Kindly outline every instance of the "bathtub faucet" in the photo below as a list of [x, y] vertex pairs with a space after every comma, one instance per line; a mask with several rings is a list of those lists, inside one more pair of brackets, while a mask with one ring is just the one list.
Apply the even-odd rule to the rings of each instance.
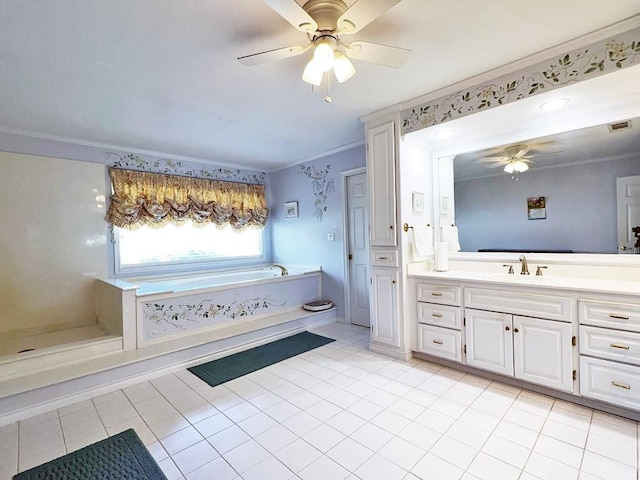
[[285, 276], [288, 275], [288, 271], [284, 266], [277, 264], [272, 264], [269, 268], [269, 269], [273, 269], [275, 267], [279, 268], [281, 271], [281, 276]]

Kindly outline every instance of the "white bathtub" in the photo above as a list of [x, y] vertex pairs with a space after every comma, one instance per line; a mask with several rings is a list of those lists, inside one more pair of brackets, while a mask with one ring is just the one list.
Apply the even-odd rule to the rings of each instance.
[[321, 298], [321, 269], [317, 267], [287, 267], [289, 274], [283, 277], [279, 268], [270, 269], [266, 266], [257, 268], [184, 276], [135, 278], [115, 280], [119, 287], [130, 292], [135, 291], [135, 305], [136, 343], [138, 347], [213, 330], [237, 330], [240, 324], [245, 326], [250, 322], [259, 327], [257, 320], [267, 317], [269, 321], [288, 312], [299, 310], [303, 304]]
[[[254, 282], [267, 279], [281, 278], [281, 270], [276, 267], [272, 269], [265, 267], [260, 268], [215, 272], [199, 275], [177, 276], [165, 276], [157, 278], [148, 277], [128, 278], [123, 280], [137, 287], [137, 296], [156, 294], [164, 292], [179, 292], [189, 290], [229, 285], [248, 282]], [[286, 276], [291, 277], [317, 272], [319, 268], [309, 267], [311, 268], [292, 268]]]

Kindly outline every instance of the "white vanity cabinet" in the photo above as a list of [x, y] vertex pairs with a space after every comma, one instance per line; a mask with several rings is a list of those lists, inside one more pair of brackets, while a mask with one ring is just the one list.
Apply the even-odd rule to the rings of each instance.
[[417, 349], [421, 352], [460, 362], [462, 361], [462, 342], [461, 287], [453, 285], [430, 284], [418, 282], [416, 288], [418, 332], [417, 343]]
[[389, 122], [379, 126], [367, 129], [367, 174], [369, 185], [370, 211], [370, 243], [371, 247], [380, 246], [389, 246], [396, 247], [398, 243], [397, 235], [396, 198], [396, 167], [395, 122]]
[[559, 390], [574, 392], [574, 344], [572, 318], [572, 299], [568, 297], [533, 294], [515, 291], [505, 291], [474, 288], [465, 288], [465, 318], [466, 360], [467, 364]]
[[636, 303], [626, 298], [608, 297], [596, 297], [579, 300], [581, 394], [587, 398], [592, 398], [635, 409], [640, 408], [640, 302]]
[[399, 270], [394, 268], [372, 267], [371, 271], [372, 281], [371, 310], [372, 342], [376, 342], [395, 347], [400, 347], [399, 296]]

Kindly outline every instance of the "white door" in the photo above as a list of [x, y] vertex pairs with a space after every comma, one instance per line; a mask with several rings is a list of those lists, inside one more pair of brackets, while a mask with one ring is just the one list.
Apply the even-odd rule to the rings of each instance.
[[368, 218], [367, 179], [365, 173], [347, 176], [347, 188], [348, 256], [349, 314], [350, 323], [366, 327], [370, 326], [369, 316], [370, 312], [369, 303], [369, 277]]
[[514, 371], [513, 360], [512, 316], [507, 314], [488, 312], [470, 309], [465, 309], [465, 316], [466, 324], [465, 328], [467, 353], [466, 358], [469, 365], [507, 375], [512, 376]]
[[618, 253], [634, 253], [634, 248], [636, 241], [632, 228], [640, 226], [640, 176], [632, 176], [630, 177], [621, 177], [617, 178], [617, 222], [618, 244]]
[[538, 319], [526, 317], [514, 316], [513, 321], [514, 362], [515, 377], [534, 383], [569, 392], [573, 392], [572, 328], [570, 323]]
[[397, 269], [383, 268], [371, 268], [372, 288], [372, 341], [399, 347], [400, 343], [399, 333], [398, 288], [399, 275]]

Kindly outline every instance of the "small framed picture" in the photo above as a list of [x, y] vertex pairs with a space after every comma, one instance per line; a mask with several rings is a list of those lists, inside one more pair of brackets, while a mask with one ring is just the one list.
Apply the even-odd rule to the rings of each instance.
[[412, 205], [413, 211], [417, 213], [421, 213], [424, 212], [424, 193], [420, 192], [413, 192], [412, 197]]
[[541, 197], [533, 197], [527, 198], [527, 204], [528, 220], [546, 219], [546, 200], [543, 196]]
[[285, 202], [284, 205], [285, 218], [298, 218], [298, 202], [296, 201], [292, 201], [290, 202]]

